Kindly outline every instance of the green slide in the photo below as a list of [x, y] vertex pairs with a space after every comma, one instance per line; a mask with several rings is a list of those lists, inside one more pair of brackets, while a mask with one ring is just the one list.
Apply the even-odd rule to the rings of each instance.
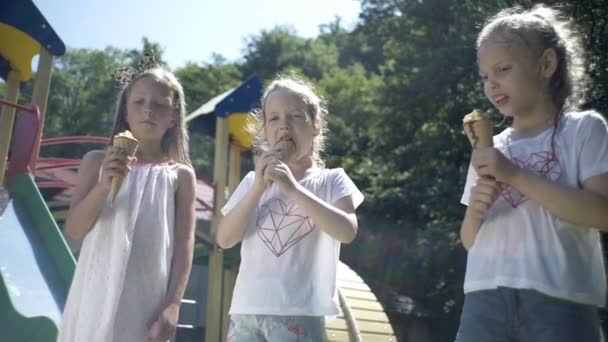
[[31, 176], [27, 171], [8, 179], [6, 185], [10, 199], [4, 212], [0, 214], [0, 341], [55, 341], [70, 284], [75, 270], [75, 261], [63, 237]]

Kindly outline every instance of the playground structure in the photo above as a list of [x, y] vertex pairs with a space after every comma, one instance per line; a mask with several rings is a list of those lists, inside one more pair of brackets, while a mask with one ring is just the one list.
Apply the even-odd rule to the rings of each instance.
[[[5, 205], [4, 213], [0, 210], [0, 330], [13, 340], [54, 341], [76, 262], [56, 223], [65, 220], [80, 160], [61, 158], [38, 158], [41, 146], [63, 143], [91, 143], [105, 145], [109, 139], [104, 137], [59, 137], [41, 139], [54, 58], [66, 53], [64, 44], [31, 1], [31, 0], [3, 2], [0, 6], [0, 74], [7, 82], [6, 100], [2, 100], [2, 113], [0, 117], [0, 186], [4, 184], [7, 190], [0, 188], [0, 209]], [[208, 256], [206, 268], [193, 270], [186, 299], [182, 304], [181, 326], [204, 327], [206, 341], [225, 341], [228, 324], [228, 311], [237, 271], [226, 267], [225, 254], [213, 241], [220, 217], [219, 211], [240, 180], [241, 153], [251, 149], [251, 136], [245, 131], [246, 113], [256, 105], [261, 97], [262, 82], [253, 75], [241, 84], [212, 99], [187, 116], [188, 129], [215, 135], [214, 179], [211, 185], [199, 180], [197, 187], [197, 248], [205, 250]], [[396, 341], [386, 314], [369, 288], [359, 276], [344, 264], [339, 264], [338, 283], [343, 315], [327, 324], [327, 341]], [[19, 83], [32, 77], [31, 59], [40, 54], [31, 106], [18, 105]], [[60, 189], [50, 199], [44, 200], [38, 189]], [[3, 193], [8, 200], [3, 204]], [[11, 139], [14, 126], [15, 137]]]
[[[51, 77], [53, 58], [64, 54], [66, 47], [31, 1], [0, 2], [0, 75], [6, 82], [6, 100], [1, 100], [0, 130], [0, 203], [0, 247], [0, 328], [3, 338], [12, 341], [44, 341], [56, 335], [66, 297], [75, 267], [75, 262], [29, 171], [35, 168]], [[31, 106], [17, 105], [21, 82], [32, 78], [31, 62], [34, 55], [40, 55]], [[7, 168], [9, 146], [11, 158]], [[15, 137], [11, 138], [14, 129]]]

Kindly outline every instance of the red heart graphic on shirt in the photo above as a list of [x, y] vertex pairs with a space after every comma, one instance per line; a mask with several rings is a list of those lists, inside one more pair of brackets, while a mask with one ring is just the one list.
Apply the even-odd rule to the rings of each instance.
[[[528, 169], [532, 171], [536, 174], [540, 175], [549, 179], [555, 181], [561, 176], [561, 165], [552, 152], [544, 151], [542, 152], [537, 152], [530, 154], [526, 160], [524, 161], [518, 158], [513, 158], [512, 161], [519, 167]], [[513, 208], [517, 208], [521, 204], [528, 200], [523, 194], [516, 189], [510, 186], [509, 186], [500, 194]]]
[[297, 209], [294, 201], [288, 205], [278, 198], [273, 198], [264, 203], [259, 210], [256, 224], [258, 235], [274, 255], [279, 257], [313, 231], [315, 227], [307, 216], [296, 214]]

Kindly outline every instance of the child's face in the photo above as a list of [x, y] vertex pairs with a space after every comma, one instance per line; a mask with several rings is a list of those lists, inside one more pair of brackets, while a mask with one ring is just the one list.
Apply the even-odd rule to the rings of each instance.
[[138, 80], [132, 86], [130, 92], [127, 97], [127, 115], [126, 119], [134, 135], [139, 139], [152, 140], [161, 139], [166, 130], [174, 126], [176, 121], [172, 101], [173, 92], [166, 86], [153, 77], [149, 76]]
[[278, 90], [271, 93], [266, 99], [264, 113], [264, 130], [265, 136], [271, 147], [275, 146], [280, 140], [292, 140], [295, 146], [295, 158], [298, 159], [312, 154], [312, 145], [314, 137], [319, 134], [319, 130], [312, 120], [307, 111], [306, 105], [295, 95], [285, 90]]
[[511, 116], [531, 113], [539, 103], [544, 93], [544, 87], [540, 75], [538, 64], [529, 51], [525, 50], [520, 44], [486, 41], [478, 49], [479, 72], [483, 83], [485, 95], [503, 115]]

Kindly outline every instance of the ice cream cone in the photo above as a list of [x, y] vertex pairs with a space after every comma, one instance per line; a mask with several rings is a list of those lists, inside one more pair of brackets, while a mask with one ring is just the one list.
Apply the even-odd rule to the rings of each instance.
[[[113, 146], [118, 147], [124, 150], [128, 157], [133, 157], [138, 147], [138, 140], [132, 135], [130, 131], [126, 130], [116, 135], [113, 140]], [[113, 205], [117, 195], [124, 180], [124, 177], [113, 177], [112, 179], [110, 195]]]
[[463, 119], [463, 126], [466, 134], [473, 149], [493, 147], [493, 128], [494, 124], [489, 114], [475, 109], [473, 112], [466, 115]]
[[281, 161], [286, 162], [288, 161], [295, 151], [295, 146], [292, 140], [282, 140], [275, 144], [274, 148], [278, 153], [278, 157]]

